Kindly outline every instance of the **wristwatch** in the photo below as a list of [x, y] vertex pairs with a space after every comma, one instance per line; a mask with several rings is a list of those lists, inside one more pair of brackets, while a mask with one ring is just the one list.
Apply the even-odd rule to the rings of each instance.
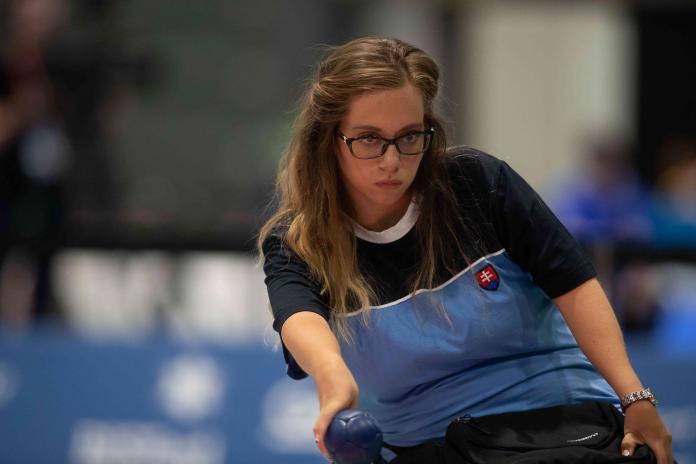
[[628, 406], [638, 401], [644, 400], [648, 400], [655, 406], [657, 406], [658, 402], [655, 396], [652, 392], [650, 388], [645, 388], [640, 390], [632, 392], [622, 396], [620, 399], [622, 409], [625, 411]]

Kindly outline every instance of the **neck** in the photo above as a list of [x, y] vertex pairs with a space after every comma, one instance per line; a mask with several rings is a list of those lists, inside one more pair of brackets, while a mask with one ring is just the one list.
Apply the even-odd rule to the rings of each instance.
[[405, 214], [411, 202], [411, 194], [409, 193], [401, 198], [398, 203], [394, 205], [384, 206], [379, 205], [373, 208], [369, 211], [356, 212], [355, 221], [366, 229], [371, 231], [380, 232], [385, 230], [395, 225]]

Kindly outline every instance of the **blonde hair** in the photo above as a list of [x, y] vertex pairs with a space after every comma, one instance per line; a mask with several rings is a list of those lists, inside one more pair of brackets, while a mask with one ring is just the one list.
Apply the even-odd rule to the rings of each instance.
[[[445, 171], [446, 137], [442, 122], [433, 112], [433, 103], [438, 91], [439, 70], [437, 64], [423, 51], [398, 39], [360, 38], [332, 49], [319, 65], [301, 101], [291, 140], [280, 162], [276, 188], [278, 210], [262, 228], [257, 241], [258, 251], [262, 255], [262, 244], [269, 234], [281, 231], [283, 242], [306, 263], [333, 315], [338, 316], [360, 309], [367, 309], [376, 303], [375, 282], [369, 282], [359, 269], [356, 251], [356, 240], [350, 221], [345, 215], [351, 213], [351, 206], [341, 184], [336, 156], [336, 128], [346, 113], [352, 97], [365, 92], [397, 88], [411, 82], [423, 96], [425, 122], [434, 130], [433, 142], [423, 157], [412, 187], [414, 194], [418, 195], [420, 213], [416, 224], [418, 239], [418, 267], [410, 277], [410, 290], [432, 287], [436, 279], [437, 264], [443, 260], [447, 270], [454, 273], [453, 251], [462, 252], [454, 225], [462, 220], [457, 213], [456, 200], [447, 180]], [[348, 341], [351, 337], [344, 317], [333, 317], [333, 323], [337, 335]], [[369, 311], [363, 311], [366, 319]]]

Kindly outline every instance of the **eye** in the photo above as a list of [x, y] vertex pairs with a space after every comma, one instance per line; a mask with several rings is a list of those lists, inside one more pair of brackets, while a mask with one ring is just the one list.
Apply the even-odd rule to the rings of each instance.
[[400, 137], [404, 142], [409, 143], [414, 143], [418, 141], [422, 135], [421, 133], [417, 132], [412, 132], [404, 135]]
[[370, 145], [380, 143], [381, 143], [381, 138], [373, 134], [366, 134], [368, 135], [361, 136], [356, 140], [363, 144]]

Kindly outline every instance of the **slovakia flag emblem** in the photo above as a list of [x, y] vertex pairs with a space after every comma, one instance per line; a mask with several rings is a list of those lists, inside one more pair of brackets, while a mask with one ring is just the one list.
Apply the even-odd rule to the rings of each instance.
[[500, 281], [500, 279], [496, 271], [492, 265], [488, 264], [481, 270], [476, 273], [476, 279], [479, 284], [483, 289], [493, 291], [498, 289]]

